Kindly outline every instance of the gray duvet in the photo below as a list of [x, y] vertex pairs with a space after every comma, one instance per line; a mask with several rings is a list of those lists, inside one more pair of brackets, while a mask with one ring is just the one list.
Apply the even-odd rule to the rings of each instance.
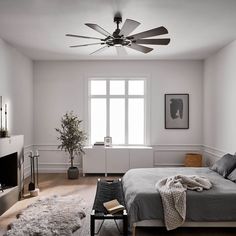
[[130, 219], [130, 224], [143, 220], [149, 220], [154, 219], [163, 220], [163, 208], [159, 192], [155, 188], [156, 182], [163, 178], [177, 174], [188, 175], [196, 175], [203, 176], [209, 179], [213, 186], [210, 190], [201, 192], [191, 191], [187, 190], [186, 211], [186, 221], [236, 221], [236, 183], [232, 182], [229, 180], [225, 179], [221, 176], [208, 168], [176, 168], [155, 168], [133, 169], [129, 170], [123, 177], [123, 186], [126, 204]]

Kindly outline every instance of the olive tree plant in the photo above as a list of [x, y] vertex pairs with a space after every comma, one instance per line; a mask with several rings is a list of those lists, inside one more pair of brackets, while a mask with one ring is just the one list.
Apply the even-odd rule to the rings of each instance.
[[[74, 160], [75, 156], [81, 155], [84, 154], [84, 150], [83, 150], [85, 143], [87, 139], [86, 133], [84, 131], [81, 126], [82, 120], [71, 111], [72, 112], [67, 112], [61, 119], [61, 126], [62, 127], [54, 129], [60, 134], [57, 138], [61, 143], [58, 147], [58, 149], [64, 150], [64, 151], [69, 153], [70, 161], [71, 165], [69, 169], [68, 170], [68, 177], [71, 179], [78, 178], [78, 168], [74, 166]], [[76, 171], [76, 174], [72, 174], [75, 173]]]

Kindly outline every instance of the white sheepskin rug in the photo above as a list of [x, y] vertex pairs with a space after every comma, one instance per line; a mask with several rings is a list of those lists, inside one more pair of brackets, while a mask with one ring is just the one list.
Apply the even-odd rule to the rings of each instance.
[[10, 230], [7, 231], [6, 236], [31, 236], [35, 235], [40, 236], [70, 236], [77, 230], [81, 227], [81, 220], [86, 216], [85, 213], [86, 207], [84, 201], [77, 195], [70, 196], [66, 196], [62, 197], [56, 196], [51, 197], [37, 200], [36, 202], [30, 205], [20, 214], [18, 219], [10, 225]]

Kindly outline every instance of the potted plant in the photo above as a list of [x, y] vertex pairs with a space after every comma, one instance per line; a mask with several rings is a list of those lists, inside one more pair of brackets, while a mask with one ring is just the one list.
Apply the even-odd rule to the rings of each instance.
[[64, 151], [69, 153], [71, 166], [69, 168], [67, 172], [68, 174], [68, 178], [71, 179], [77, 179], [79, 175], [79, 171], [77, 167], [74, 166], [74, 159], [76, 155], [80, 155], [84, 154], [84, 150], [83, 149], [85, 142], [87, 138], [85, 133], [81, 127], [81, 122], [83, 121], [79, 119], [79, 117], [73, 114], [73, 111], [70, 112], [65, 114], [61, 119], [61, 129], [56, 127], [56, 131], [59, 133], [59, 137], [57, 139], [61, 141], [61, 143], [58, 147], [58, 149], [64, 150]]

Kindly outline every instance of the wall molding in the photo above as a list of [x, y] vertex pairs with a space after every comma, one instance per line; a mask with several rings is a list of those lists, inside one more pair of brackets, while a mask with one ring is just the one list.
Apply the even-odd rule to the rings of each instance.
[[[201, 153], [203, 156], [203, 164], [206, 166], [210, 166], [218, 159], [227, 152], [216, 148], [201, 144], [158, 144], [156, 145], [151, 145], [153, 149], [154, 161], [154, 167], [182, 166], [183, 166], [185, 154], [189, 152]], [[67, 158], [65, 158], [65, 162], [61, 159], [58, 163], [58, 159], [54, 159], [55, 163], [51, 158], [49, 162], [45, 161], [45, 158], [41, 161], [39, 157], [39, 173], [65, 173], [70, 165]], [[60, 155], [65, 156], [64, 151], [57, 148], [59, 144], [37, 144], [25, 146], [25, 158], [31, 150], [38, 150], [41, 155], [45, 157], [50, 156]], [[30, 176], [30, 162], [25, 164], [25, 177]], [[81, 172], [82, 170], [82, 161], [80, 158], [79, 161], [74, 164], [78, 167]]]
[[32, 151], [34, 147], [34, 146], [35, 145], [32, 144], [24, 146], [24, 176], [25, 180], [29, 175], [30, 177], [30, 160], [28, 156], [29, 156], [31, 150]]
[[202, 153], [202, 145], [200, 144], [157, 144], [159, 145], [154, 145], [152, 146], [154, 151], [154, 167], [163, 167], [174, 166], [179, 167], [184, 166], [184, 162], [185, 154], [190, 152], [197, 153]]
[[214, 147], [209, 146], [205, 145], [203, 145], [203, 154], [206, 167], [207, 166], [212, 166], [215, 162], [217, 160], [225, 154], [228, 152], [221, 150]]
[[[58, 149], [58, 144], [36, 144], [32, 146], [34, 150], [38, 150], [40, 156], [39, 157], [39, 173], [66, 173], [68, 168], [70, 167], [70, 164], [68, 154], [67, 154], [62, 150]], [[74, 165], [78, 167], [81, 172], [82, 170], [82, 161], [80, 157], [78, 157], [78, 160], [75, 160]]]
[[[162, 166], [160, 167], [169, 166], [183, 166], [184, 162], [184, 157], [187, 152], [198, 152], [202, 153], [202, 144], [158, 144], [156, 145], [151, 145], [153, 149], [154, 161], [154, 167]], [[69, 166], [69, 162], [58, 162], [58, 160], [48, 162], [44, 160], [40, 161], [39, 157], [39, 173], [65, 173]], [[64, 151], [57, 148], [59, 144], [35, 144], [33, 149], [37, 149], [43, 157], [57, 155], [55, 152], [58, 152], [58, 155]], [[82, 160], [80, 159], [76, 164], [82, 172]], [[159, 157], [164, 157], [160, 159]]]
[[[56, 163], [50, 162], [52, 163], [47, 163], [41, 162], [43, 163], [39, 163], [39, 172], [42, 173], [66, 173], [67, 169], [70, 167], [70, 163]], [[76, 162], [78, 163], [74, 163], [75, 166], [80, 166], [80, 163]], [[78, 167], [79, 171], [82, 172], [82, 167]]]
[[35, 144], [34, 147], [34, 149], [37, 149], [39, 151], [59, 151], [59, 152], [63, 150], [58, 149], [58, 145], [60, 144]]
[[215, 156], [220, 157], [226, 153], [227, 153], [227, 152], [216, 148], [205, 145], [203, 145], [203, 151], [207, 153]]
[[176, 145], [177, 144], [172, 145], [168, 144], [169, 145], [165, 145], [161, 144], [163, 145], [154, 145], [152, 146], [155, 152], [156, 151], [202, 151], [202, 149], [203, 145], [199, 144], [193, 145], [194, 144], [190, 144]]

